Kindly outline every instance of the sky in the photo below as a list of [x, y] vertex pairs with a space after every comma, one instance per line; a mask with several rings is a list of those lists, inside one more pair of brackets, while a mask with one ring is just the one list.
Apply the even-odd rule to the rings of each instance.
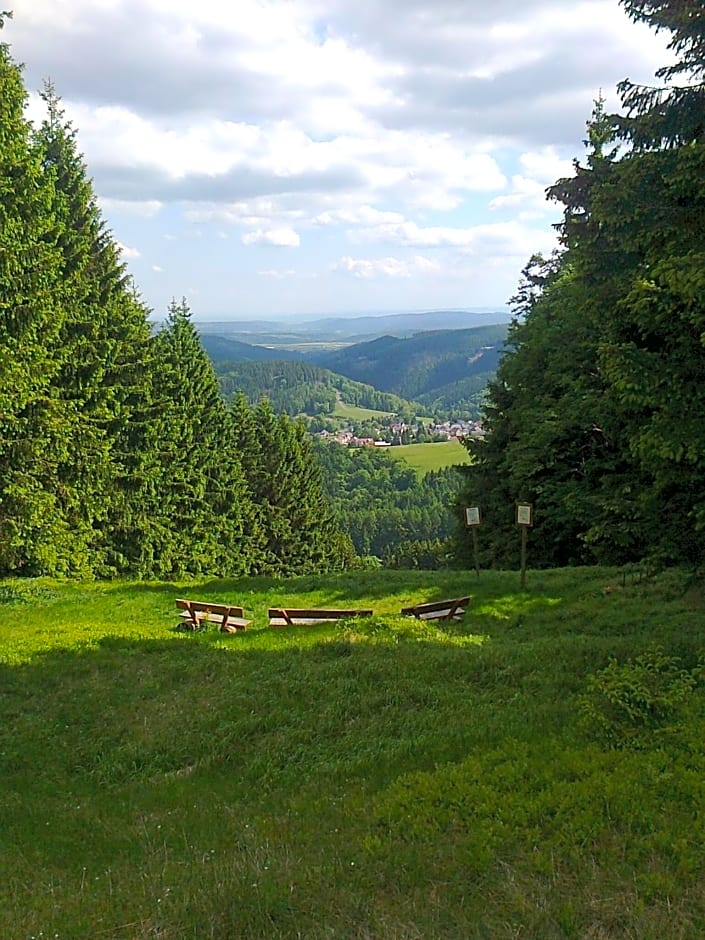
[[585, 125], [600, 92], [611, 111], [619, 108], [616, 86], [622, 78], [653, 83], [654, 70], [670, 61], [665, 38], [630, 20], [615, 0], [221, 0], [7, 0], [15, 13], [1, 36], [24, 67], [30, 120], [41, 121], [44, 111], [37, 91], [51, 78], [74, 127], [104, 217], [144, 300], [159, 317], [173, 298], [187, 300], [195, 320], [272, 319], [401, 311], [503, 307], [516, 290], [521, 270], [534, 252], [551, 252], [562, 207], [546, 200], [544, 190], [584, 155]]

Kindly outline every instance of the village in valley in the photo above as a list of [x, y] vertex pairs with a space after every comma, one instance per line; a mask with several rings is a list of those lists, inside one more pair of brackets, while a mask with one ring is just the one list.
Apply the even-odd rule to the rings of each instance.
[[373, 436], [364, 436], [357, 427], [348, 427], [334, 431], [322, 430], [318, 432], [318, 436], [347, 447], [383, 447], [428, 442], [426, 443], [454, 440], [462, 441], [469, 437], [483, 437], [484, 433], [481, 421], [458, 419], [425, 423], [420, 421], [416, 423], [393, 420], [386, 426], [379, 425]]

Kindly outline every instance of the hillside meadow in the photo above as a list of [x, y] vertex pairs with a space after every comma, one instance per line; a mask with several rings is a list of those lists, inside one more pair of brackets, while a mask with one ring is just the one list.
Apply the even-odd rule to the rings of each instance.
[[452, 466], [469, 463], [470, 458], [467, 451], [458, 440], [449, 440], [431, 443], [413, 444], [395, 446], [385, 449], [385, 452], [394, 458], [408, 463], [421, 476], [430, 471], [436, 471]]
[[[7, 940], [118, 938], [177, 940], [213, 938], [398, 938], [569, 938], [662, 940], [705, 936], [705, 732], [702, 658], [703, 590], [686, 572], [674, 570], [648, 577], [639, 568], [530, 571], [522, 592], [517, 572], [355, 572], [337, 576], [178, 583], [67, 583], [45, 580], [0, 581], [0, 935]], [[243, 604], [254, 625], [239, 635], [178, 632], [174, 599], [180, 596]], [[374, 618], [312, 628], [269, 629], [268, 606], [349, 606], [373, 607]], [[425, 624], [399, 616], [400, 606], [467, 593], [474, 598], [462, 624]]]
[[338, 398], [333, 414], [333, 416], [355, 421], [360, 421], [391, 418], [391, 413], [362, 407], [346, 403]]

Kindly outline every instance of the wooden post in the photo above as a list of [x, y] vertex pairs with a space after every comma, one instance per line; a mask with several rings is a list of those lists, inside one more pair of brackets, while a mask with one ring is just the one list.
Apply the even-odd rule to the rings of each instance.
[[477, 576], [479, 579], [479, 557], [478, 548], [477, 529], [482, 523], [480, 508], [476, 506], [474, 507], [466, 507], [464, 511], [465, 521], [465, 526], [472, 530], [473, 546], [474, 564]]
[[516, 502], [516, 522], [521, 530], [521, 561], [520, 584], [522, 590], [526, 585], [526, 565], [527, 543], [527, 532], [529, 527], [533, 525], [533, 505], [528, 503]]

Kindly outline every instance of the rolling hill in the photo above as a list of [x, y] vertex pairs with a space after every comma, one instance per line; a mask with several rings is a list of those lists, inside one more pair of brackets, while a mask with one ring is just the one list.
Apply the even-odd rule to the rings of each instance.
[[349, 343], [367, 341], [386, 335], [406, 337], [422, 331], [463, 330], [501, 323], [506, 324], [510, 318], [510, 310], [506, 308], [471, 308], [464, 310], [431, 311], [427, 312], [410, 311], [385, 314], [347, 317], [333, 316], [307, 320], [258, 321], [253, 320], [209, 321], [193, 322], [201, 335], [213, 334], [247, 343], [265, 343], [274, 345], [332, 341], [345, 341]]
[[318, 364], [333, 371], [388, 392], [429, 405], [437, 399], [446, 397], [450, 386], [456, 401], [482, 393], [487, 381], [495, 372], [505, 340], [507, 329], [505, 323], [466, 330], [449, 330], [422, 332], [407, 338], [384, 336], [367, 343], [359, 343], [336, 351], [311, 354], [310, 358]]
[[[503, 348], [507, 330], [506, 323], [462, 330], [441, 330], [421, 332], [404, 338], [387, 335], [335, 349], [318, 348], [308, 352], [254, 344], [214, 333], [201, 333], [201, 341], [220, 377], [224, 394], [228, 397], [241, 389], [252, 402], [268, 396], [274, 408], [292, 414], [303, 412], [310, 414], [329, 413], [338, 394], [348, 404], [398, 413], [411, 402], [411, 411], [477, 414], [488, 382], [494, 374]], [[282, 343], [292, 341], [292, 335], [281, 336]]]
[[210, 359], [217, 368], [225, 363], [252, 361], [299, 360], [303, 357], [299, 354], [280, 349], [272, 349], [266, 346], [243, 342], [234, 338], [217, 334], [201, 333], [200, 340]]
[[243, 392], [250, 402], [255, 403], [267, 397], [276, 413], [317, 415], [332, 414], [340, 400], [350, 405], [395, 415], [404, 410], [418, 411], [419, 407], [392, 393], [379, 391], [370, 385], [358, 382], [308, 362], [280, 360], [273, 361], [215, 362], [222, 393], [228, 401], [239, 391]]

